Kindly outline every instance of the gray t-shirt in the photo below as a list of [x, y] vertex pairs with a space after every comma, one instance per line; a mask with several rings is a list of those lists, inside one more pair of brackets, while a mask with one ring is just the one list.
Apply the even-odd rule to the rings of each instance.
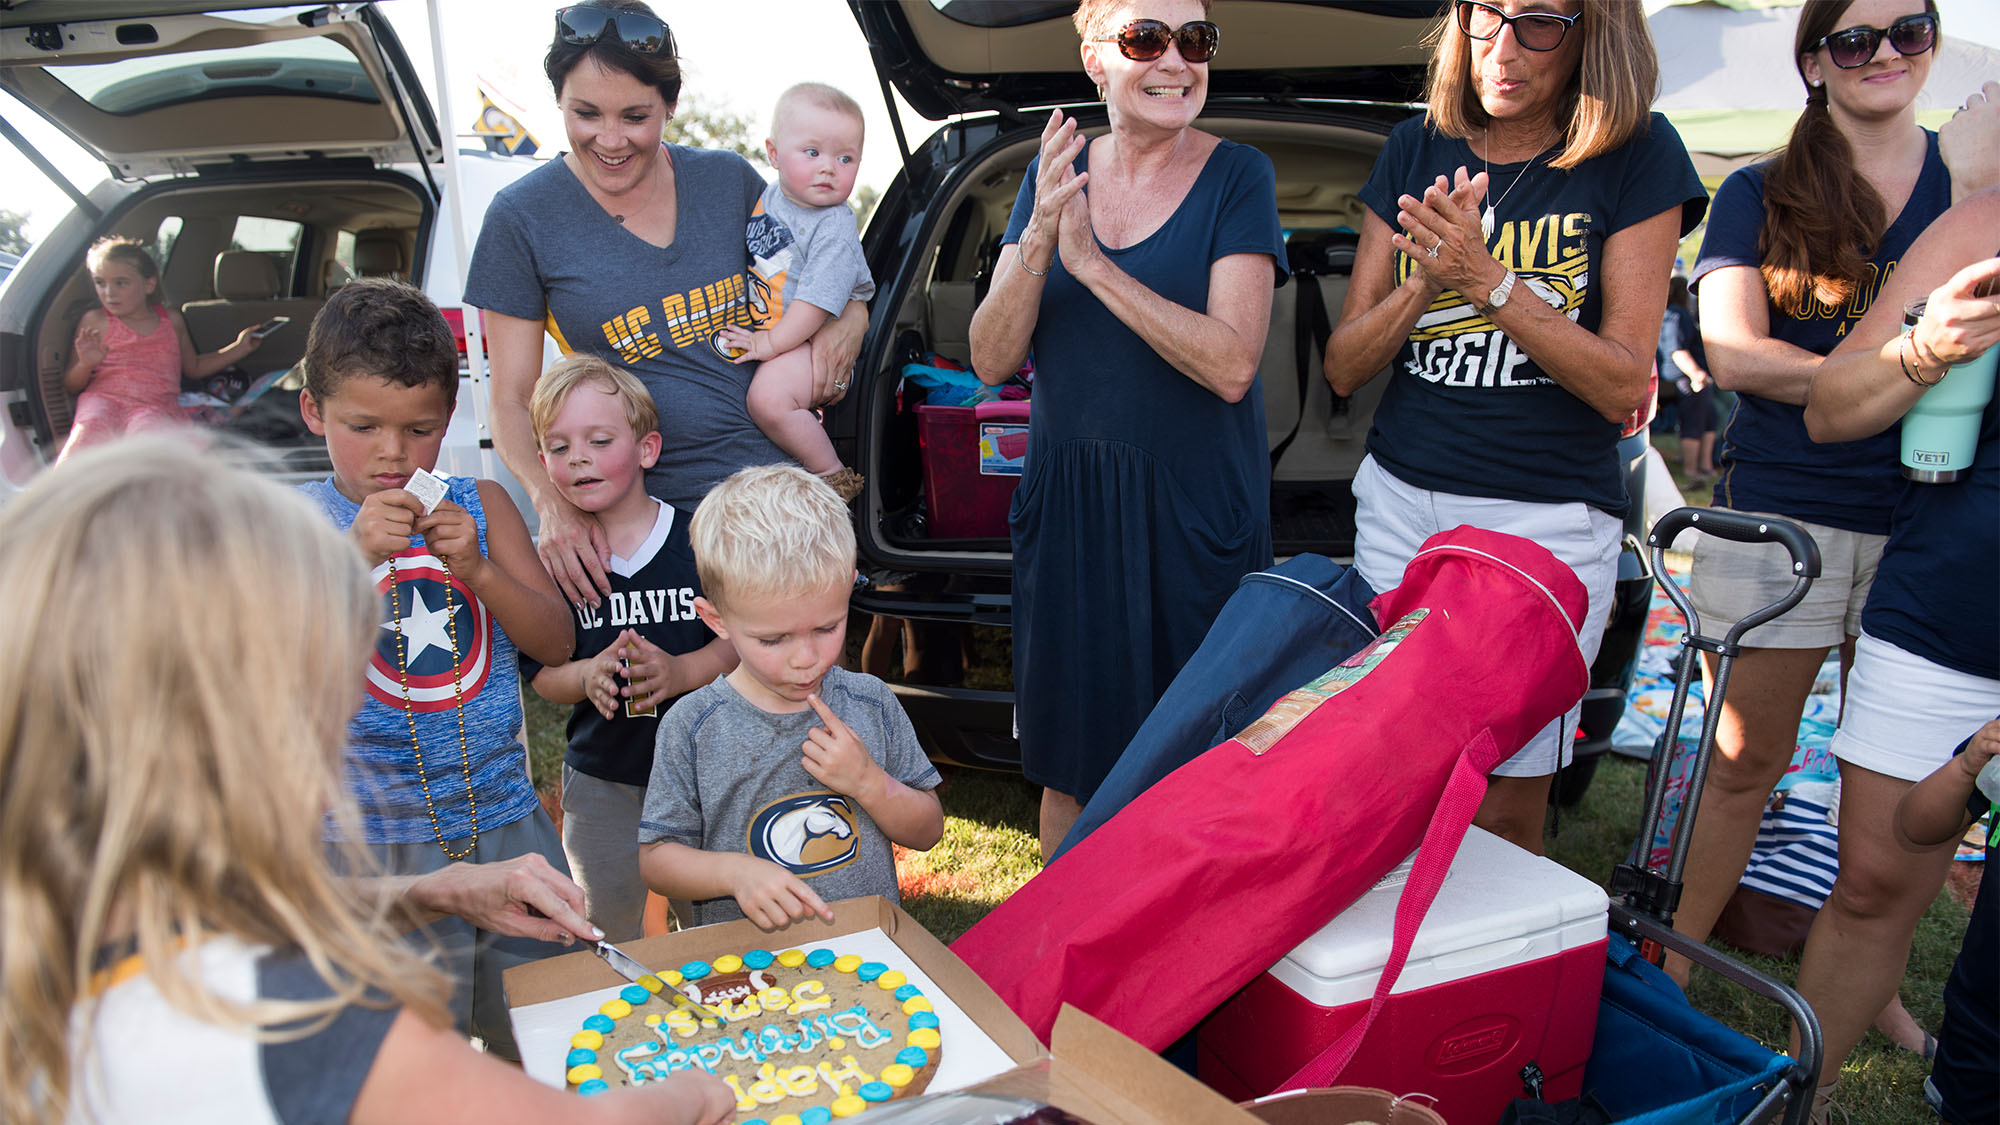
[[[779, 863], [804, 880], [825, 901], [875, 894], [899, 902], [891, 843], [856, 802], [827, 788], [803, 768], [801, 748], [810, 730], [823, 725], [814, 711], [775, 715], [752, 705], [729, 684], [724, 676], [680, 699], [660, 721], [653, 767], [639, 823], [639, 843], [670, 840], [705, 851], [746, 853]], [[940, 775], [919, 746], [909, 720], [887, 685], [875, 676], [832, 667], [819, 689], [822, 700], [853, 731], [888, 775], [913, 788], [928, 790], [939, 785]], [[743, 918], [733, 897], [694, 902], [694, 926]]]
[[741, 235], [765, 183], [745, 159], [733, 153], [668, 145], [678, 203], [675, 240], [659, 248], [628, 232], [592, 198], [563, 160], [553, 160], [499, 192], [485, 217], [472, 259], [464, 300], [473, 306], [544, 323], [563, 350], [593, 353], [633, 371], [646, 385], [658, 409], [663, 445], [658, 462], [645, 474], [649, 494], [690, 512], [713, 485], [741, 467], [791, 461], [751, 420], [745, 398], [754, 365], [733, 365], [716, 345], [716, 332], [727, 324], [752, 325], [747, 251]]
[[844, 204], [815, 208], [792, 201], [775, 182], [765, 189], [749, 221], [745, 240], [752, 260], [752, 303], [759, 306], [758, 325], [769, 328], [794, 301], [802, 301], [838, 316], [849, 300], [866, 301], [873, 298], [876, 289], [868, 269], [852, 211]]

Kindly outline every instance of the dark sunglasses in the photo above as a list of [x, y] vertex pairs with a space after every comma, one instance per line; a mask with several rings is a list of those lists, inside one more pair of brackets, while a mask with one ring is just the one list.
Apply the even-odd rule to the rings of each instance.
[[1175, 30], [1161, 20], [1139, 19], [1126, 24], [1114, 37], [1096, 41], [1117, 43], [1121, 54], [1132, 61], [1147, 62], [1162, 58], [1170, 43], [1177, 44], [1182, 58], [1189, 63], [1206, 63], [1214, 57], [1219, 43], [1219, 28], [1214, 23], [1206, 21], [1192, 21]]
[[1526, 49], [1541, 52], [1552, 51], [1561, 45], [1568, 31], [1580, 17], [1543, 12], [1530, 12], [1509, 16], [1498, 8], [1475, 0], [1460, 0], [1455, 10], [1459, 29], [1470, 37], [1484, 41], [1494, 40], [1504, 27], [1512, 26], [1517, 44]]
[[1885, 30], [1863, 25], [1840, 30], [1823, 37], [1808, 47], [1809, 52], [1825, 47], [1831, 60], [1838, 68], [1851, 69], [1860, 67], [1873, 60], [1885, 36], [1896, 53], [1905, 56], [1919, 55], [1931, 50], [1935, 44], [1938, 27], [1937, 16], [1929, 11], [1904, 17], [1895, 21]]
[[619, 40], [632, 50], [643, 54], [674, 53], [672, 36], [666, 24], [652, 15], [632, 10], [612, 10], [581, 5], [562, 8], [556, 12], [557, 32], [562, 41], [572, 45], [585, 46], [598, 42], [608, 29], [614, 29]]

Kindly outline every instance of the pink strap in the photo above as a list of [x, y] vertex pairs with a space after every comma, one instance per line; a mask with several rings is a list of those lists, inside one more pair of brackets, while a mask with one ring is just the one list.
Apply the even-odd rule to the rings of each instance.
[[1459, 755], [1433, 817], [1421, 843], [1396, 910], [1392, 947], [1367, 1011], [1361, 1019], [1275, 1090], [1280, 1091], [1331, 1085], [1351, 1059], [1387, 999], [1407, 959], [1408, 953], [1423, 919], [1434, 900], [1487, 789], [1487, 769], [1478, 764], [1498, 762], [1490, 730], [1482, 729]]

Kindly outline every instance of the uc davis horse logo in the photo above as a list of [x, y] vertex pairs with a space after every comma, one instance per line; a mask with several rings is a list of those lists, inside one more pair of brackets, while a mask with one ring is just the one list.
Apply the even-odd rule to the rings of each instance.
[[848, 798], [825, 790], [785, 797], [763, 808], [753, 817], [748, 832], [747, 847], [751, 854], [774, 862], [802, 877], [819, 874], [844, 866], [857, 858], [859, 841], [855, 811]]

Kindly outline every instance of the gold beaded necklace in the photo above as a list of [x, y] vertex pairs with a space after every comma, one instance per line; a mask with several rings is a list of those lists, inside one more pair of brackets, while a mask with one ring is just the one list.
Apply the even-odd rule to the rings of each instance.
[[398, 643], [398, 670], [404, 711], [416, 760], [417, 772], [434, 838], [449, 860], [458, 861], [471, 856], [476, 848], [478, 833], [476, 802], [470, 766], [459, 665], [459, 650], [456, 640], [455, 614], [451, 606], [451, 570], [443, 558], [437, 560], [444, 573], [445, 609], [453, 670], [452, 677], [461, 760], [471, 822], [471, 834], [464, 851], [454, 853], [442, 833], [424, 765], [408, 681], [408, 641], [401, 628], [396, 559], [389, 557], [390, 595], [393, 627]]

